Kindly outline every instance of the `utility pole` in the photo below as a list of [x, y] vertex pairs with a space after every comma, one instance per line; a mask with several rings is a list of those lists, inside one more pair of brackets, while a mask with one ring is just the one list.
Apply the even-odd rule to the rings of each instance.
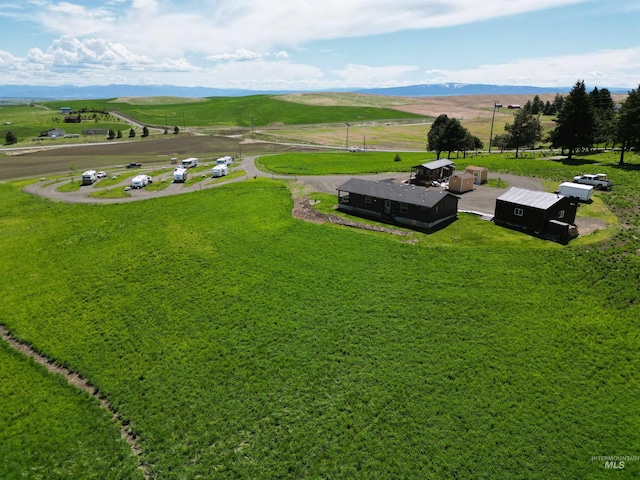
[[491, 127], [490, 132], [490, 137], [489, 142], [488, 153], [491, 153], [491, 148], [493, 131], [495, 115], [496, 108], [500, 108], [503, 106], [495, 101], [494, 100], [493, 107], [493, 111]]
[[346, 150], [348, 150], [349, 146], [349, 128], [350, 124], [347, 122], [345, 123], [346, 129]]

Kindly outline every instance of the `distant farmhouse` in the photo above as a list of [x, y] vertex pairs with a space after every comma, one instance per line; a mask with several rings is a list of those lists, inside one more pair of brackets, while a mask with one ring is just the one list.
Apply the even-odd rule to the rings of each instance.
[[64, 121], [66, 123], [81, 123], [82, 119], [80, 114], [76, 115], [78, 116], [70, 115], [65, 116]]
[[535, 191], [513, 187], [496, 199], [494, 222], [495, 224], [515, 229], [546, 238], [565, 244], [578, 233], [575, 224], [578, 203], [575, 199], [554, 193]]
[[447, 159], [441, 159], [415, 166], [412, 167], [412, 172], [410, 178], [410, 183], [420, 185], [424, 185], [429, 184], [433, 181], [438, 181], [449, 178], [455, 171], [455, 166], [453, 162]]
[[39, 137], [46, 137], [53, 138], [64, 137], [65, 133], [65, 129], [56, 128], [54, 128], [40, 133]]
[[448, 192], [432, 191], [411, 185], [397, 185], [390, 181], [382, 181], [378, 182], [352, 178], [337, 188], [338, 194], [338, 208], [344, 211], [390, 223], [429, 230], [445, 222], [454, 220], [457, 216], [458, 197]]

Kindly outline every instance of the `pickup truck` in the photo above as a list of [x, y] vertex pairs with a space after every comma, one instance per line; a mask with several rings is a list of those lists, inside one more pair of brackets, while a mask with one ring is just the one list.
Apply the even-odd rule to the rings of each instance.
[[130, 163], [126, 165], [126, 168], [138, 168], [142, 166], [142, 164], [140, 163]]
[[611, 190], [613, 183], [609, 180], [607, 178], [606, 174], [582, 174], [584, 175], [577, 176], [573, 178], [573, 182], [581, 184], [591, 185], [598, 189], [603, 190]]

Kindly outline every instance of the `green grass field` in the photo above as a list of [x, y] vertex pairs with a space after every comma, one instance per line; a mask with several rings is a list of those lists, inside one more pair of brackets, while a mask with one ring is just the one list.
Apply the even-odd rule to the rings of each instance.
[[253, 121], [253, 126], [264, 126], [272, 124], [303, 124], [340, 123], [354, 121], [412, 118], [421, 118], [421, 116], [387, 108], [340, 106], [318, 106], [301, 104], [279, 100], [277, 96], [261, 95], [239, 97], [214, 97], [195, 102], [188, 100], [183, 103], [166, 103], [160, 100], [149, 102], [130, 101], [124, 102], [117, 99], [46, 102], [47, 107], [55, 109], [65, 106], [75, 109], [104, 109], [125, 114], [132, 117], [145, 124], [183, 128], [183, 126], [214, 127], [251, 127]]
[[[412, 239], [305, 222], [291, 217], [292, 198], [284, 182], [257, 179], [182, 195], [120, 205], [66, 205], [23, 194], [9, 183], [0, 184], [3, 206], [0, 216], [0, 319], [12, 333], [73, 371], [81, 372], [111, 403], [135, 433], [152, 478], [500, 478], [521, 479], [638, 477], [640, 462], [629, 462], [622, 471], [610, 472], [593, 455], [636, 455], [640, 447], [638, 380], [637, 284], [640, 279], [637, 225], [623, 231], [604, 244], [563, 246], [538, 240], [465, 216], [450, 226], [469, 228], [483, 239], [461, 238], [447, 228], [430, 235], [416, 233]], [[12, 450], [5, 477], [20, 477], [31, 468], [57, 461], [32, 429], [55, 410], [46, 402], [41, 410], [24, 410], [4, 394], [0, 401], [4, 416], [23, 415], [26, 421], [14, 427], [0, 422], [0, 435], [46, 458], [24, 461]], [[637, 170], [617, 171], [610, 206], [623, 218], [631, 218], [638, 196]], [[492, 168], [525, 171], [552, 179], [577, 167], [536, 160], [515, 165], [510, 159], [488, 159]], [[95, 466], [96, 478], [135, 478], [129, 457], [120, 453]], [[61, 464], [57, 479], [73, 477], [75, 465]], [[103, 445], [98, 433], [78, 433], [89, 443]], [[54, 431], [51, 435], [71, 449], [75, 443]], [[89, 421], [95, 410], [77, 412], [78, 421]], [[115, 427], [106, 418], [97, 425], [117, 435]], [[46, 384], [43, 396], [57, 396], [56, 387]], [[26, 365], [29, 376], [39, 369]]]

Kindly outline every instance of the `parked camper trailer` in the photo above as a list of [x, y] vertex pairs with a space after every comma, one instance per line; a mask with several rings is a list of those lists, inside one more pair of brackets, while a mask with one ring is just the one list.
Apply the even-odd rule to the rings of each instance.
[[228, 168], [227, 166], [223, 164], [219, 164], [212, 168], [212, 177], [219, 177], [226, 176], [228, 173]]
[[185, 168], [192, 168], [197, 166], [198, 164], [198, 158], [192, 157], [182, 160], [182, 167]]
[[179, 167], [175, 169], [173, 179], [175, 183], [182, 183], [186, 182], [188, 174], [188, 170], [187, 169], [182, 167]]
[[591, 196], [594, 188], [594, 186], [575, 183], [569, 182], [564, 182], [559, 186], [558, 193], [561, 195], [569, 197], [572, 197], [584, 202], [591, 200]]
[[232, 163], [233, 159], [231, 156], [224, 156], [217, 159], [216, 162], [217, 165], [229, 165]]
[[94, 184], [97, 180], [97, 176], [96, 171], [92, 170], [91, 170], [84, 172], [82, 175], [82, 180], [81, 184], [84, 185], [90, 185]]
[[135, 188], [137, 189], [142, 188], [146, 186], [151, 183], [152, 183], [152, 179], [150, 176], [146, 175], [138, 175], [132, 178], [131, 188]]

